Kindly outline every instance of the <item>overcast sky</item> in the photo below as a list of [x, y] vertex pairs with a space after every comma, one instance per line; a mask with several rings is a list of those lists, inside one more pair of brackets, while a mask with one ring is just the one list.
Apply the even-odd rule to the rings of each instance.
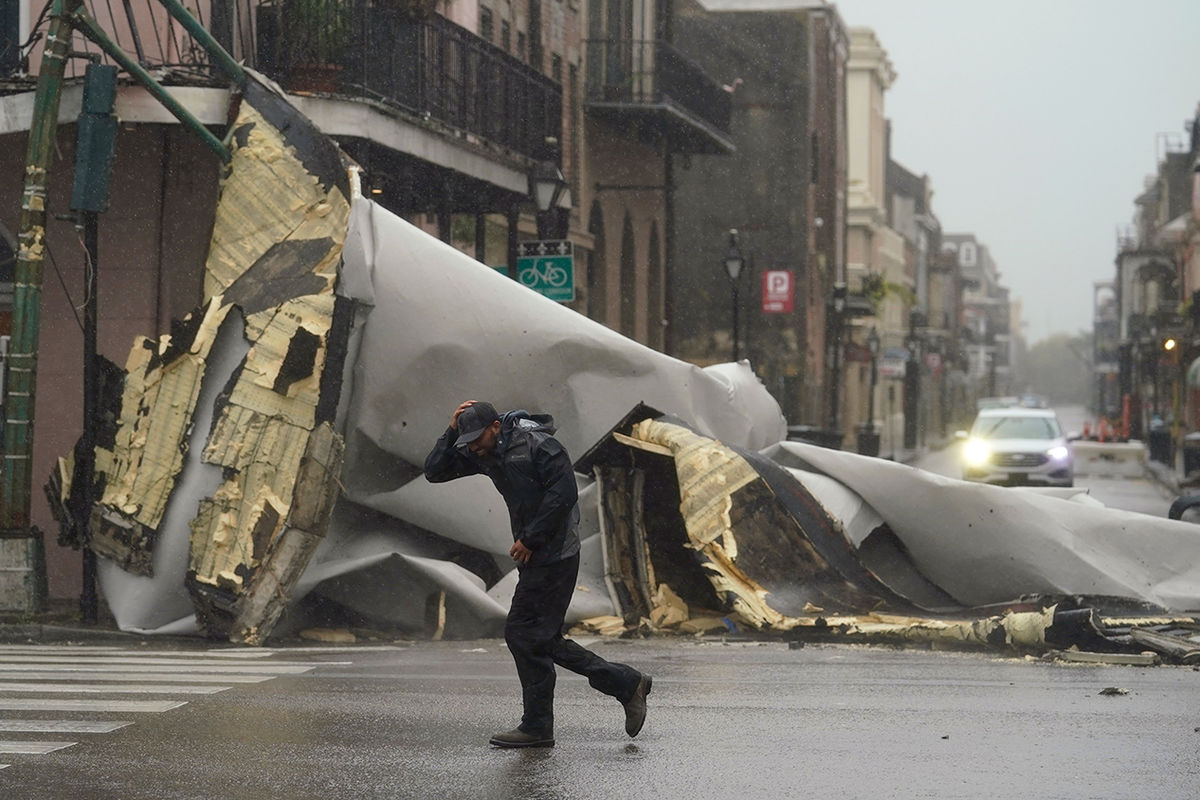
[[899, 76], [885, 97], [885, 113], [893, 122], [892, 157], [916, 174], [928, 173], [934, 189], [933, 208], [946, 233], [974, 233], [993, 252], [1002, 280], [1023, 303], [1026, 338], [1031, 345], [1058, 331], [1073, 333], [1091, 329], [1092, 283], [1113, 278], [1116, 229], [1132, 221], [1133, 203], [1169, 139], [1177, 146], [1187, 145], [1184, 121], [1195, 116], [1200, 94], [1200, 0], [842, 0], [836, 3], [847, 26], [873, 27]]

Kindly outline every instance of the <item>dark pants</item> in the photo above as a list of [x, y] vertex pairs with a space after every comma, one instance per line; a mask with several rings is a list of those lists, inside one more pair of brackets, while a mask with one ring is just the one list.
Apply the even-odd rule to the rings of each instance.
[[565, 615], [575, 588], [579, 565], [579, 555], [561, 561], [543, 565], [522, 567], [506, 623], [505, 638], [516, 665], [523, 692], [524, 714], [519, 728], [527, 733], [550, 734], [553, 729], [553, 700], [556, 677], [555, 664], [587, 677], [591, 686], [623, 703], [630, 700], [642, 674], [627, 665], [608, 662], [575, 642], [561, 636]]

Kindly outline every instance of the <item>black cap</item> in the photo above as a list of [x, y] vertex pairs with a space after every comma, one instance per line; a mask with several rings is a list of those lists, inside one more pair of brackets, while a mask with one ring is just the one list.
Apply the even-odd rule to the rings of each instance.
[[454, 447], [461, 448], [476, 440], [488, 426], [500, 419], [493, 405], [485, 401], [477, 401], [460, 413], [457, 420], [457, 429], [459, 434]]

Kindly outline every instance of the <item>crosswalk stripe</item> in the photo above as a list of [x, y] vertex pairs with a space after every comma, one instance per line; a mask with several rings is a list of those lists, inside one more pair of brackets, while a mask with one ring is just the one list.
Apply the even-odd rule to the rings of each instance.
[[17, 655], [112, 655], [166, 657], [176, 656], [181, 657], [195, 656], [221, 658], [233, 660], [248, 660], [268, 658], [274, 655], [278, 651], [246, 648], [238, 650], [225, 650], [211, 649], [196, 651], [164, 650], [132, 650], [126, 647], [86, 646], [70, 645], [0, 645], [0, 658], [10, 654]]
[[316, 653], [327, 655], [385, 650], [389, 651], [407, 649], [403, 646], [389, 645], [356, 645], [352, 647], [321, 646], [317, 647], [290, 647], [283, 649], [252, 647], [213, 647], [198, 649], [172, 649], [125, 646], [55, 644], [36, 645], [32, 644], [0, 644], [0, 656], [7, 654], [101, 654], [135, 656], [178, 657], [201, 657], [224, 658], [234, 660], [251, 660], [268, 658], [282, 654], [290, 655]]
[[[31, 716], [60, 716], [72, 714], [163, 713], [188, 705], [187, 696], [217, 694], [240, 684], [260, 683], [283, 676], [304, 674], [322, 666], [345, 666], [352, 661], [276, 661], [277, 651], [261, 649], [143, 650], [127, 647], [56, 645], [0, 645], [0, 712], [34, 712]], [[111, 733], [134, 722], [97, 719], [12, 719], [9, 713], [0, 713], [0, 733], [67, 735]], [[0, 754], [38, 756], [72, 747], [77, 741], [0, 739]]]
[[[106, 672], [78, 671], [65, 672], [60, 670], [48, 671], [27, 671], [5, 672], [0, 668], [0, 680], [41, 680], [111, 682], [122, 682], [130, 680], [130, 676], [126, 670], [117, 670]], [[207, 682], [244, 684], [265, 682], [274, 679], [274, 675], [265, 675], [225, 674], [213, 675], [198, 673], [180, 672], [182, 673], [140, 673], [136, 676], [138, 680], [158, 682], [202, 683]]]
[[73, 746], [77, 742], [54, 742], [32, 741], [0, 741], [0, 753], [7, 754], [28, 754], [41, 755]]
[[67, 672], [93, 671], [98, 672], [182, 672], [194, 671], [216, 674], [227, 672], [232, 673], [261, 674], [299, 674], [311, 671], [313, 666], [283, 666], [252, 664], [238, 664], [194, 665], [181, 663], [169, 664], [149, 664], [135, 662], [114, 664], [102, 663], [56, 662], [10, 663], [0, 660], [0, 672], [37, 671], [53, 670]]
[[114, 653], [126, 653], [130, 652], [128, 648], [120, 647], [96, 646], [64, 645], [32, 645], [0, 644], [0, 653], [17, 652], [76, 652], [99, 653], [103, 652]]
[[[302, 667], [306, 670], [311, 669], [315, 666], [312, 662], [291, 662], [281, 661], [268, 664], [250, 664], [232, 663], [227, 659], [142, 657], [136, 656], [101, 656], [81, 658], [73, 656], [46, 656], [17, 654], [0, 656], [0, 664], [40, 663], [45, 664], [78, 664], [82, 662], [89, 664], [116, 664], [179, 665], [229, 668], [254, 670], [279, 668]], [[328, 665], [346, 665], [353, 662], [317, 662]]]
[[131, 712], [160, 713], [186, 705], [187, 701], [156, 701], [92, 699], [70, 700], [50, 698], [44, 699], [22, 698], [0, 698], [0, 710], [75, 711]]
[[79, 720], [44, 720], [12, 719], [10, 720], [0, 720], [0, 731], [14, 733], [109, 733], [132, 724], [127, 721]]
[[23, 682], [0, 682], [0, 692], [45, 693], [109, 693], [142, 694], [214, 694], [229, 689], [229, 686], [170, 685], [136, 684], [113, 684], [107, 685]]
[[0, 656], [7, 654], [83, 654], [170, 657], [190, 657], [198, 656], [239, 660], [250, 660], [268, 658], [281, 654], [289, 655], [315, 653], [330, 655], [342, 653], [359, 653], [369, 651], [392, 651], [408, 649], [402, 645], [357, 645], [350, 647], [321, 646], [317, 647], [290, 647], [283, 649], [240, 647], [221, 647], [192, 650], [166, 649], [147, 649], [119, 646], [52, 644], [40, 645], [18, 644], [0, 644]]

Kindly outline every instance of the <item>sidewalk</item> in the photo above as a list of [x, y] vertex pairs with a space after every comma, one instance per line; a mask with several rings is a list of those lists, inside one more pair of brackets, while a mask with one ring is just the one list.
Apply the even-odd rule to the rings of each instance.
[[127, 643], [145, 641], [145, 636], [120, 631], [105, 604], [100, 604], [97, 624], [91, 625], [82, 622], [77, 600], [53, 599], [42, 612], [23, 614], [0, 614], [0, 644], [90, 643]]

